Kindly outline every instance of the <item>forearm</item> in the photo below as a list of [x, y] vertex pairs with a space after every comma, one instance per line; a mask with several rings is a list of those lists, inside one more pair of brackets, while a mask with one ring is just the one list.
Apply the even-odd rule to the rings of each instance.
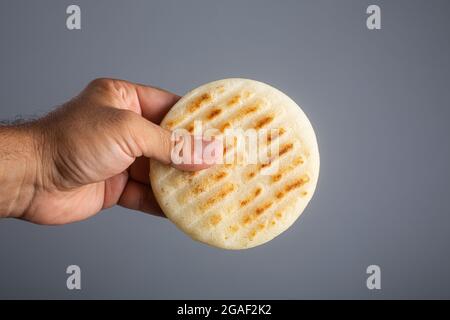
[[19, 217], [24, 214], [32, 201], [34, 195], [40, 163], [38, 136], [35, 124], [30, 123], [16, 126], [0, 126], [0, 217]]

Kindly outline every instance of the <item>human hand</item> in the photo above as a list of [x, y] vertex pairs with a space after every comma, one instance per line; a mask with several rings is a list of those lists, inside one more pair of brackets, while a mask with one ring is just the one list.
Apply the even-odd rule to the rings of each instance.
[[[179, 97], [164, 90], [119, 80], [107, 79], [98, 79], [91, 82], [81, 94], [41, 119], [18, 126], [0, 127], [0, 182], [2, 191], [0, 197], [0, 216], [21, 218], [39, 224], [63, 224], [82, 220], [92, 216], [101, 210], [118, 204], [124, 207], [160, 215], [162, 212], [153, 195], [149, 182], [149, 157], [167, 164], [171, 163], [171, 152], [173, 145], [170, 132], [157, 125]], [[199, 170], [210, 166], [204, 162], [200, 164], [173, 165], [183, 170]]]

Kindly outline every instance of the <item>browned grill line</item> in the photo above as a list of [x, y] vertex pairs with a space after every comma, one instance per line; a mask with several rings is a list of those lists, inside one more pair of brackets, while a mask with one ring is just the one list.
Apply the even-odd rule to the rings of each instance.
[[229, 108], [230, 107], [236, 104], [240, 101], [242, 97], [241, 94], [237, 94], [235, 95], [228, 100], [226, 104]]
[[277, 173], [273, 175], [271, 181], [272, 183], [277, 182], [287, 173], [293, 170], [300, 165], [304, 163], [304, 161], [302, 157], [300, 156], [298, 156], [288, 165], [285, 167], [280, 168], [280, 169]]
[[212, 99], [212, 95], [209, 93], [205, 93], [201, 95], [189, 104], [187, 108], [188, 113], [192, 113], [198, 109], [204, 104], [211, 101]]
[[224, 171], [221, 171], [214, 173], [210, 176], [208, 176], [195, 184], [191, 192], [195, 195], [197, 195], [207, 190], [212, 188], [218, 182], [224, 178], [228, 175], [228, 173]]
[[285, 144], [280, 148], [279, 155], [280, 156], [291, 150], [293, 147], [293, 143], [289, 143]]
[[203, 210], [205, 210], [222, 200], [233, 191], [235, 190], [235, 185], [230, 183], [222, 187], [216, 194], [209, 198], [204, 203], [200, 205]]
[[252, 103], [248, 105], [242, 107], [242, 109], [237, 112], [229, 119], [223, 122], [216, 127], [223, 133], [225, 129], [229, 128], [237, 121], [243, 118], [249, 114], [253, 113], [259, 110], [262, 104], [262, 102], [258, 100], [258, 101]]
[[240, 201], [240, 206], [243, 207], [247, 205], [252, 201], [261, 193], [262, 189], [259, 187], [257, 187], [251, 194], [251, 195], [244, 199]]
[[278, 191], [275, 195], [277, 199], [281, 199], [288, 193], [302, 186], [306, 183], [309, 182], [309, 176], [307, 175], [303, 175], [303, 176], [287, 184]]
[[245, 225], [252, 222], [260, 216], [268, 209], [274, 204], [273, 201], [267, 201], [267, 202], [260, 206], [259, 206], [253, 210], [254, 211], [249, 214], [245, 215], [242, 219], [242, 223]]
[[274, 120], [274, 115], [268, 115], [270, 116], [265, 116], [258, 120], [255, 125], [254, 128], [255, 129], [260, 129], [266, 126]]

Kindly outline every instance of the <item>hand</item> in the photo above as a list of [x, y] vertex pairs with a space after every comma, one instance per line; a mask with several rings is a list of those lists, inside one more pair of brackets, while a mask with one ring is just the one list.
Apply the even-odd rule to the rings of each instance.
[[[119, 80], [105, 79], [97, 79], [90, 83], [81, 94], [45, 117], [33, 122], [11, 127], [0, 127], [0, 215], [19, 218], [40, 224], [63, 224], [86, 219], [103, 209], [118, 204], [124, 207], [160, 215], [162, 213], [153, 195], [149, 182], [149, 157], [167, 164], [171, 163], [171, 133], [157, 125], [179, 97], [164, 90]], [[178, 168], [185, 170], [198, 170], [208, 167], [206, 163], [194, 165], [179, 165]]]

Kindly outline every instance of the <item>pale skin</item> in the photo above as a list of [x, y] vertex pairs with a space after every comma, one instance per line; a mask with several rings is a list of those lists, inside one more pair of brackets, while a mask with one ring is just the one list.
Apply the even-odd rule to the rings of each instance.
[[[0, 217], [18, 218], [39, 224], [56, 225], [70, 223], [86, 219], [105, 209], [116, 205], [157, 215], [163, 215], [153, 195], [149, 181], [149, 157], [166, 164], [171, 164], [171, 151], [173, 147], [171, 140], [171, 132], [162, 128], [158, 125], [166, 113], [178, 101], [179, 96], [161, 89], [120, 80], [106, 79], [95, 79], [79, 95], [43, 118], [19, 125], [0, 126]], [[182, 170], [200, 170], [210, 166], [206, 163], [173, 165]]]

